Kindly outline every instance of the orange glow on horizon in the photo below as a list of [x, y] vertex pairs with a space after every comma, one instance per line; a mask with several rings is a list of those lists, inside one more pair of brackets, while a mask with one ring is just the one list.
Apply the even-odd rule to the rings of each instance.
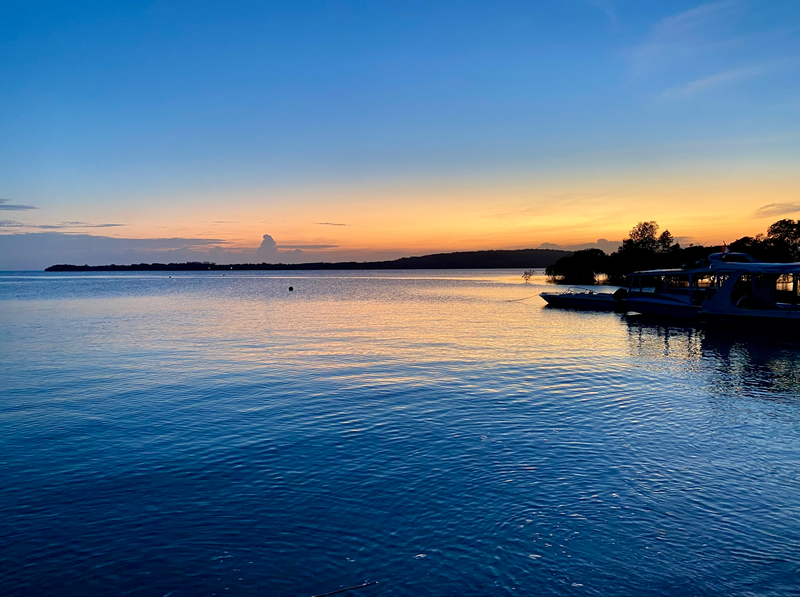
[[[783, 217], [800, 217], [800, 212], [755, 219], [757, 208], [772, 204], [793, 204], [800, 195], [800, 178], [744, 175], [701, 179], [690, 177], [644, 176], [610, 180], [597, 176], [574, 180], [517, 181], [468, 185], [462, 182], [449, 184], [357, 185], [248, 193], [244, 196], [224, 197], [215, 194], [193, 199], [189, 210], [181, 199], [162, 197], [143, 200], [149, 209], [137, 205], [123, 214], [115, 207], [114, 216], [128, 223], [124, 227], [90, 231], [95, 234], [132, 238], [181, 238], [220, 239], [220, 246], [230, 250], [255, 250], [265, 233], [271, 235], [280, 246], [301, 247], [310, 259], [329, 260], [345, 253], [355, 256], [382, 253], [420, 254], [465, 250], [534, 248], [546, 242], [567, 246], [601, 240], [621, 241], [638, 221], [653, 220], [684, 242], [714, 244], [764, 232], [771, 223]], [[113, 216], [100, 213], [95, 219]]]

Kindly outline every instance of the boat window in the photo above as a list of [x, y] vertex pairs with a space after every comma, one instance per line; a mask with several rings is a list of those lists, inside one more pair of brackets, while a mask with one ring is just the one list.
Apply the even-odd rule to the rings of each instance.
[[786, 308], [797, 309], [798, 301], [798, 286], [796, 274], [765, 274], [756, 276], [756, 283], [758, 290], [758, 295], [766, 299], [770, 308]]
[[641, 284], [641, 292], [663, 292], [665, 284], [664, 276], [652, 275], [646, 275], [644, 276], [640, 276]]
[[777, 278], [776, 285], [776, 289], [782, 291], [791, 291], [793, 283], [793, 276], [790, 274], [782, 274]]
[[696, 288], [708, 288], [716, 286], [716, 276], [712, 273], [705, 274], [699, 274], [695, 275], [694, 280], [694, 284]]
[[779, 274], [771, 273], [754, 273], [752, 274], [742, 274], [733, 287], [731, 294], [731, 299], [736, 306], [743, 309], [776, 310], [791, 308], [796, 308], [797, 299], [796, 288], [787, 290], [782, 289], [787, 283]]
[[689, 288], [689, 278], [685, 275], [680, 276], [668, 276], [668, 285], [673, 288]]
[[734, 304], [738, 304], [743, 297], [752, 293], [752, 280], [750, 274], [742, 274], [735, 283], [731, 293], [731, 299]]

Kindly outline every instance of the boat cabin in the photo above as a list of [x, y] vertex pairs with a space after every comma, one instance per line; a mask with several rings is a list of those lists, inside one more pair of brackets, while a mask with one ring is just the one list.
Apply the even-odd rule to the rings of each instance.
[[636, 272], [629, 274], [628, 297], [646, 295], [668, 295], [675, 298], [682, 298], [687, 304], [698, 305], [704, 300], [715, 294], [720, 284], [719, 276], [712, 271], [706, 268], [652, 270]]
[[[798, 310], [798, 287], [800, 280], [800, 264], [762, 264], [760, 271], [751, 269], [738, 269], [731, 271], [721, 271], [716, 274], [720, 280], [720, 297], [708, 305], [710, 310], [731, 313], [741, 310], [752, 310], [775, 311]], [[790, 271], [793, 267], [796, 271]]]

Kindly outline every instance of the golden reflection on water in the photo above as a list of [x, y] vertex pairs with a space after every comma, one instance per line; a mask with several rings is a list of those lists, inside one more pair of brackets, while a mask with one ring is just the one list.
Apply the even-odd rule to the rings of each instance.
[[[0, 299], [0, 319], [6, 350], [0, 385], [5, 393], [3, 466], [17, 475], [5, 490], [41, 506], [42, 517], [12, 503], [5, 520], [8, 537], [20, 532], [19, 521], [34, 521], [24, 534], [34, 548], [11, 557], [22, 587], [48, 573], [52, 579], [97, 574], [96, 558], [86, 561], [85, 553], [105, 554], [117, 579], [134, 564], [150, 571], [154, 554], [182, 528], [198, 533], [176, 550], [182, 568], [204, 583], [211, 558], [232, 546], [259, 562], [268, 592], [315, 594], [319, 577], [344, 586], [343, 562], [367, 562], [347, 575], [387, 577], [387, 595], [418, 594], [420, 586], [409, 582], [428, 573], [408, 569], [419, 553], [437, 576], [429, 593], [464, 594], [507, 577], [503, 591], [545, 586], [547, 594], [564, 595], [564, 585], [545, 583], [582, 569], [576, 580], [600, 594], [744, 594], [761, 585], [783, 595], [796, 586], [797, 538], [798, 355], [797, 346], [620, 316], [546, 308], [538, 293], [546, 288], [541, 279], [525, 285], [512, 274], [451, 273], [446, 276], [227, 276], [76, 278], [42, 291], [33, 282], [27, 299]], [[88, 520], [91, 524], [54, 531], [51, 506], [61, 521]], [[687, 570], [701, 581], [669, 584]], [[787, 564], [772, 573], [762, 562]], [[50, 535], [49, 553], [37, 541]]]
[[[634, 365], [621, 358], [629, 336], [618, 315], [606, 313], [583, 313], [546, 309], [538, 293], [549, 288], [541, 275], [524, 284], [518, 272], [449, 272], [444, 277], [453, 282], [442, 285], [441, 276], [420, 275], [236, 277], [215, 280], [212, 293], [207, 280], [189, 276], [160, 279], [163, 289], [156, 295], [60, 300], [58, 326], [80, 330], [69, 350], [102, 361], [107, 354], [129, 354], [141, 371], [170, 369], [189, 375], [199, 356], [219, 369], [288, 366], [319, 375], [371, 375], [374, 382], [413, 382], [423, 368], [448, 364], [437, 373], [442, 381], [476, 373], [488, 367], [536, 366], [542, 373], [558, 367], [579, 365], [585, 372], [610, 366], [623, 369]], [[48, 301], [28, 300], [20, 303], [16, 318], [34, 320], [37, 309], [48, 309]]]

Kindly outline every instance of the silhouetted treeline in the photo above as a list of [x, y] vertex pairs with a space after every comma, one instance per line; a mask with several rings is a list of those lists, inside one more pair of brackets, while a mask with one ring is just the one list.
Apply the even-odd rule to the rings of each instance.
[[115, 271], [160, 271], [243, 270], [356, 270], [379, 269], [469, 269], [516, 268], [528, 269], [545, 268], [555, 263], [559, 258], [569, 255], [568, 251], [549, 249], [522, 249], [520, 250], [498, 250], [446, 253], [414, 257], [407, 257], [389, 261], [367, 262], [357, 262], [286, 264], [253, 263], [226, 265], [204, 262], [170, 263], [144, 263], [128, 265], [106, 265], [98, 266], [61, 264], [48, 267], [45, 271], [52, 272]]
[[795, 262], [800, 260], [800, 220], [782, 219], [769, 226], [766, 235], [760, 233], [754, 237], [745, 236], [730, 244], [731, 251], [748, 253], [767, 262]]
[[[604, 276], [610, 284], [623, 284], [626, 275], [631, 272], [652, 269], [680, 268], [705, 259], [711, 254], [723, 250], [721, 245], [708, 246], [696, 245], [681, 247], [668, 230], [657, 236], [659, 226], [655, 221], [637, 223], [618, 250], [608, 256], [597, 248], [578, 251], [559, 259], [545, 270], [550, 279], [560, 283], [583, 284], [594, 284], [599, 276]], [[766, 262], [792, 262], [800, 260], [800, 221], [785, 219], [774, 223], [768, 229], [766, 235], [760, 234], [754, 237], [743, 237], [731, 243], [729, 247], [730, 251], [748, 253]]]

